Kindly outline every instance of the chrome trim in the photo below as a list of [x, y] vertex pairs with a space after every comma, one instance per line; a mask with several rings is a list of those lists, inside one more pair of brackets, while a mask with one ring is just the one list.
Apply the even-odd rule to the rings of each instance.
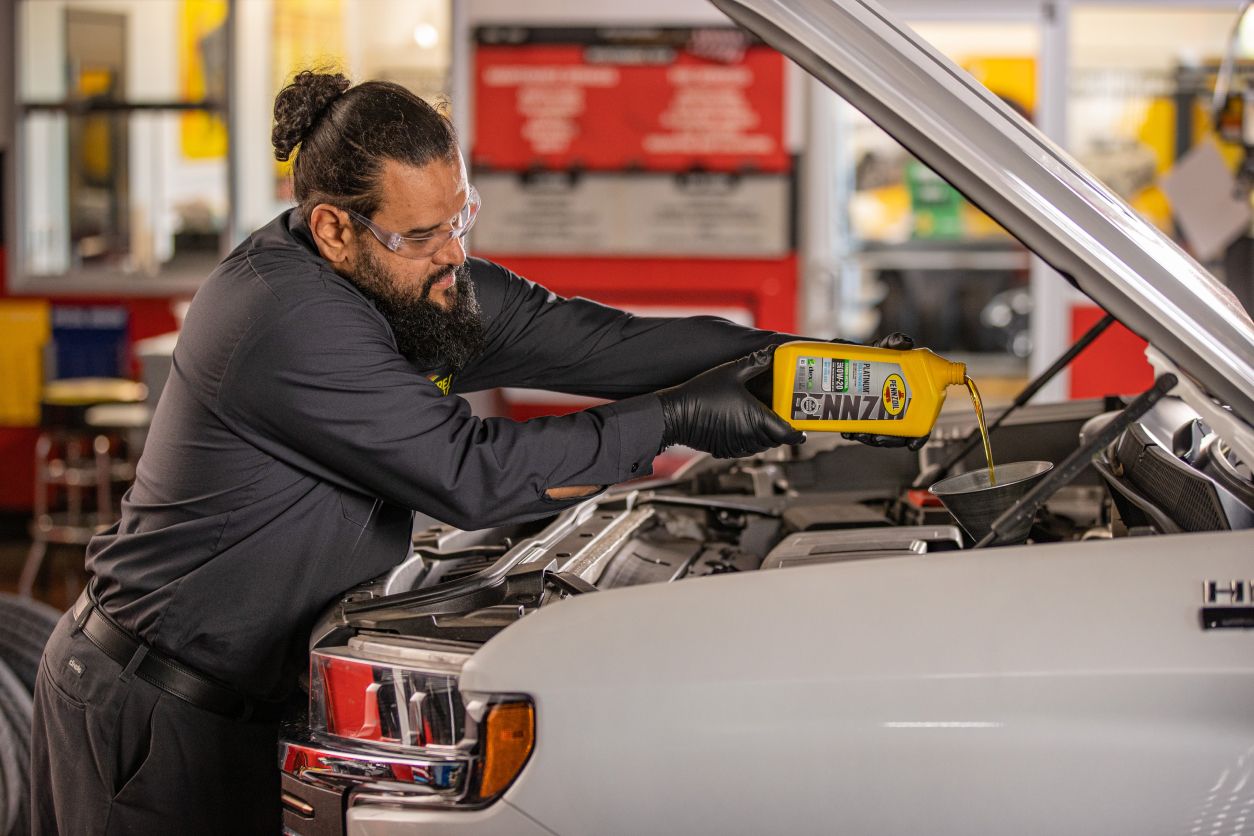
[[281, 804], [297, 814], [306, 818], [312, 817], [315, 813], [315, 808], [303, 800], [288, 791], [282, 791], [280, 796]]
[[455, 807], [461, 810], [472, 810], [487, 806], [490, 802], [459, 803], [445, 799], [419, 794], [406, 790], [396, 790], [375, 786], [363, 786], [359, 788], [349, 790], [346, 805], [349, 809], [359, 806], [376, 807], [386, 805], [405, 808]]
[[474, 755], [468, 750], [456, 755], [424, 752], [420, 755], [405, 755], [337, 742], [330, 745], [307, 731], [298, 738], [280, 739], [279, 744], [279, 766], [282, 772], [307, 785], [339, 792], [360, 787], [380, 792], [405, 794], [428, 803], [451, 805], [463, 798], [467, 791]]

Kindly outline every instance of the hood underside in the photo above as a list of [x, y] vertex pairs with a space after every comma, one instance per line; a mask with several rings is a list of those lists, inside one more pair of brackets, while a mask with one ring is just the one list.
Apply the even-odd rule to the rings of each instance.
[[721, 11], [789, 57], [871, 119], [1102, 307], [1152, 344], [1245, 422], [1254, 425], [1254, 323], [1233, 296], [1218, 280], [1017, 113], [874, 2], [866, 0], [711, 0]]

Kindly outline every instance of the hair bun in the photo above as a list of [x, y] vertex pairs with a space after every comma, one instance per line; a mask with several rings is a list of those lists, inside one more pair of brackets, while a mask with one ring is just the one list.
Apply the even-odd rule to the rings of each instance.
[[323, 73], [306, 70], [298, 73], [291, 82], [279, 92], [275, 99], [272, 141], [276, 160], [286, 161], [333, 102], [349, 88], [350, 80], [341, 73]]

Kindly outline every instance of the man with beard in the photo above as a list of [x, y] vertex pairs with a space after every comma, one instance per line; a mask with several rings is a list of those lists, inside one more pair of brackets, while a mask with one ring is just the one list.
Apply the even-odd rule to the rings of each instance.
[[[649, 473], [656, 453], [677, 442], [722, 456], [744, 455], [803, 438], [746, 392], [745, 381], [770, 367], [769, 346], [786, 338], [712, 318], [640, 318], [581, 299], [562, 299], [494, 264], [466, 256], [463, 239], [480, 209], [447, 118], [398, 85], [373, 81], [350, 88], [344, 76], [304, 72], [277, 96], [273, 139], [278, 160], [296, 153], [293, 174], [297, 205], [249, 237], [206, 280], [192, 303], [121, 520], [87, 549], [88, 588], [49, 640], [36, 688], [33, 758], [33, 813], [36, 833], [278, 833], [277, 714], [307, 661], [306, 642], [317, 613], [344, 591], [395, 566], [408, 554], [414, 509], [467, 530], [548, 516], [609, 485]], [[544, 388], [611, 399], [610, 403], [569, 415], [522, 422], [477, 418], [458, 394], [503, 385]]]

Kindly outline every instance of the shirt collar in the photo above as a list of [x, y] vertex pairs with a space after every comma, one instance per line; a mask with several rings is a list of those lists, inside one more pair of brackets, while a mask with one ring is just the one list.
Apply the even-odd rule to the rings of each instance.
[[289, 234], [306, 249], [316, 256], [321, 256], [312, 237], [312, 234], [300, 208], [296, 207], [286, 211], [286, 226]]

